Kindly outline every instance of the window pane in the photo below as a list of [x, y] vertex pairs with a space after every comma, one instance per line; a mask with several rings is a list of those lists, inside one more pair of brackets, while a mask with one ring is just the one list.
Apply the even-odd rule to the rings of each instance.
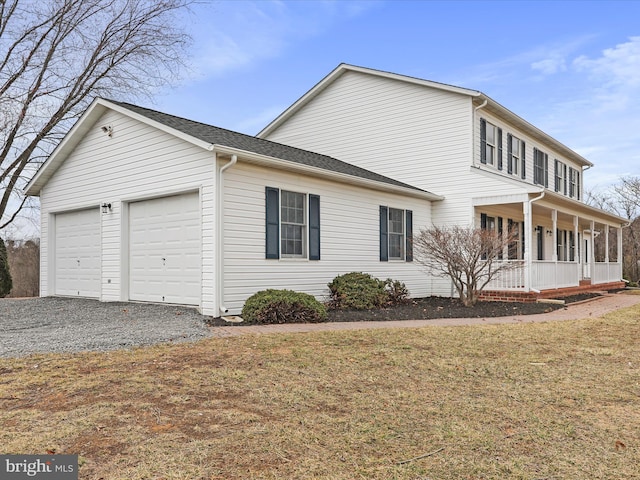
[[389, 232], [394, 233], [403, 234], [404, 230], [403, 225], [404, 227], [404, 211], [397, 209], [393, 209], [389, 208]]
[[487, 143], [492, 143], [490, 144], [495, 145], [495, 126], [492, 125], [488, 123], [486, 125], [486, 139]]

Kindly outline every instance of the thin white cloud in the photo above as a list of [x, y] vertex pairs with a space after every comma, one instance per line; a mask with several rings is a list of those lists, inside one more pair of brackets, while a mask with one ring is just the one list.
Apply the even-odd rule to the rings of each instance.
[[540, 72], [545, 75], [550, 75], [567, 70], [566, 61], [564, 55], [557, 53], [549, 57], [532, 63], [531, 66], [532, 69]]
[[208, 77], [217, 77], [253, 65], [257, 62], [282, 55], [294, 43], [322, 33], [337, 23], [347, 21], [362, 14], [379, 4], [378, 2], [362, 1], [287, 2], [279, 1], [253, 1], [244, 0], [194, 6], [194, 14], [198, 17], [198, 21], [194, 23], [192, 32], [195, 42], [192, 78], [198, 80]]
[[640, 36], [629, 37], [629, 42], [622, 43], [617, 45], [613, 48], [605, 49], [600, 57], [591, 59], [586, 56], [579, 56], [573, 61], [573, 65], [577, 71], [586, 73], [595, 79], [603, 81], [609, 86], [640, 87]]

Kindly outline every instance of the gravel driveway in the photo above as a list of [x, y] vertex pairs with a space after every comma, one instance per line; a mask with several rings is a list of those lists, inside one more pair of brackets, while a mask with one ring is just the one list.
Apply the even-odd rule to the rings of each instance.
[[27, 299], [0, 299], [0, 357], [15, 357], [40, 352], [75, 352], [87, 350], [111, 350], [171, 341], [176, 342], [196, 340], [210, 335], [210, 327], [205, 326], [204, 317], [194, 309], [176, 306], [118, 302], [107, 303], [86, 299], [48, 297]]

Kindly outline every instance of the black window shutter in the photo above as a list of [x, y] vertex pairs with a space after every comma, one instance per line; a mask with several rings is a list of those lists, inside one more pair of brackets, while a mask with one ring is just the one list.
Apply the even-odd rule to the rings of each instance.
[[[498, 217], [498, 233], [500, 238], [502, 238], [503, 228], [503, 219], [502, 217]], [[503, 258], [503, 251], [501, 250], [498, 254], [498, 259], [502, 260]]]
[[512, 135], [508, 133], [507, 138], [507, 170], [509, 174], [512, 174], [513, 170], [512, 161]]
[[538, 226], [536, 227], [537, 237], [537, 260], [543, 260], [544, 258], [543, 245], [543, 236], [544, 232], [542, 226]]
[[483, 229], [483, 230], [487, 228], [487, 214], [483, 213], [481, 213], [481, 229]]
[[563, 165], [563, 192], [566, 196], [567, 192], [567, 166], [565, 165]]
[[580, 171], [578, 170], [576, 170], [576, 196], [577, 200], [581, 200], [581, 193], [580, 184]]
[[380, 206], [380, 261], [388, 261], [388, 208], [385, 206]]
[[486, 123], [485, 119], [481, 118], [480, 121], [480, 138], [481, 144], [480, 159], [481, 163], [486, 164], [487, 161], [486, 156]]
[[544, 156], [544, 185], [547, 189], [548, 187], [548, 154], [545, 153]]
[[405, 213], [406, 219], [405, 218], [406, 234], [406, 248], [405, 259], [408, 263], [413, 261], [413, 232], [412, 211], [407, 209]]
[[309, 195], [309, 260], [320, 260], [320, 197], [317, 195]]
[[497, 165], [499, 170], [502, 170], [503, 166], [503, 156], [502, 135], [502, 129], [498, 128], [497, 136], [498, 148], [498, 158]]
[[569, 167], [569, 175], [570, 179], [569, 184], [569, 196], [572, 197], [574, 196], [574, 169], [571, 167]]
[[266, 259], [279, 259], [279, 189], [271, 187], [266, 187], [266, 242]]
[[524, 259], [525, 245], [525, 223], [523, 222], [521, 222], [521, 230], [520, 228], [521, 236], [521, 245], [522, 257], [519, 259]]
[[555, 179], [554, 186], [555, 188], [555, 192], [558, 192], [560, 188], [559, 169], [561, 168], [560, 163], [557, 159], [554, 162]]
[[521, 172], [522, 179], [526, 179], [526, 160], [525, 162], [526, 154], [526, 145], [524, 141], [522, 141], [521, 144], [521, 148], [522, 168], [522, 174]]

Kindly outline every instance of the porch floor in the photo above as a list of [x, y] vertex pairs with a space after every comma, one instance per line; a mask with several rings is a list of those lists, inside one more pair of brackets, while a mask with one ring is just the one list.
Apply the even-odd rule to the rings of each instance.
[[626, 284], [622, 281], [597, 284], [593, 284], [582, 281], [579, 286], [544, 290], [537, 292], [528, 292], [500, 290], [487, 290], [480, 292], [479, 298], [483, 301], [535, 302], [539, 299], [556, 299], [584, 293], [618, 290], [625, 288]]

